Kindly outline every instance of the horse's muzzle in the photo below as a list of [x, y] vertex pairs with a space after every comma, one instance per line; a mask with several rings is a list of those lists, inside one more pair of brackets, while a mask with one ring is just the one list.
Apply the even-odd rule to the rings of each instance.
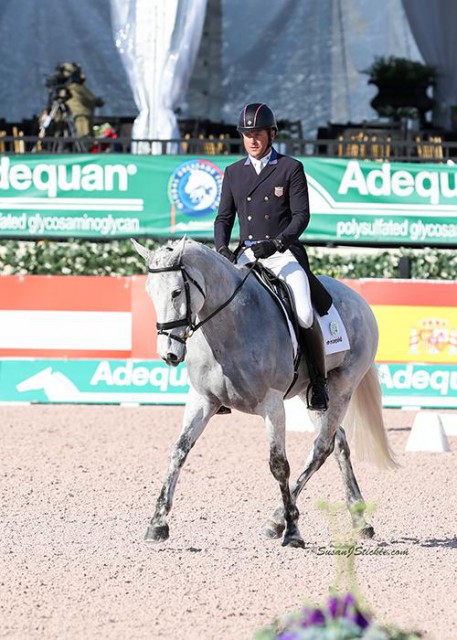
[[168, 352], [164, 357], [163, 355], [163, 360], [169, 365], [175, 367], [179, 365], [184, 360], [185, 356], [185, 350], [181, 356], [179, 356], [172, 352]]

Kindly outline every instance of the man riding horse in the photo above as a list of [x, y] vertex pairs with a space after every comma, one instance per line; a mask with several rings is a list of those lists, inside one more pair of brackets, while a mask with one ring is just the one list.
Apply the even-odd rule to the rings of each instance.
[[[301, 350], [307, 361], [310, 379], [308, 398], [309, 410], [324, 411], [328, 408], [328, 392], [324, 342], [319, 324], [314, 318], [313, 306], [320, 315], [325, 315], [332, 304], [331, 297], [316, 277], [311, 273], [306, 250], [299, 240], [310, 221], [309, 201], [307, 183], [302, 163], [291, 157], [278, 153], [272, 144], [278, 130], [274, 114], [266, 104], [254, 103], [245, 106], [240, 114], [238, 126], [248, 157], [226, 167], [223, 181], [220, 204], [215, 223], [215, 243], [217, 251], [232, 262], [244, 264], [257, 259], [289, 285], [293, 294], [300, 330], [298, 338]], [[228, 248], [236, 214], [239, 220], [240, 243], [234, 253]]]

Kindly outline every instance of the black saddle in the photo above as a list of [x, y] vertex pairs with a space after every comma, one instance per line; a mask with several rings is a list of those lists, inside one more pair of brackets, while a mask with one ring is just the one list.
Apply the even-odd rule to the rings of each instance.
[[295, 304], [291, 289], [288, 284], [273, 272], [258, 261], [257, 261], [253, 269], [254, 273], [262, 285], [271, 293], [274, 300], [281, 310], [286, 312], [287, 316], [293, 328], [298, 341], [299, 335], [299, 326]]

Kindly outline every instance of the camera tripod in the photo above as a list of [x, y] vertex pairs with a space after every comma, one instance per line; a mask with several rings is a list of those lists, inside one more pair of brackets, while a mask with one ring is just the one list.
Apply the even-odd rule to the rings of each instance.
[[[46, 144], [46, 150], [52, 153], [61, 153], [66, 151], [87, 152], [87, 148], [84, 142], [78, 138], [77, 131], [73, 115], [63, 98], [56, 97], [52, 102], [49, 112], [40, 124], [38, 135], [38, 139], [45, 139], [49, 141], [51, 137], [48, 132], [52, 130], [52, 141]], [[40, 151], [45, 145], [43, 142], [39, 142], [33, 147], [32, 152]]]

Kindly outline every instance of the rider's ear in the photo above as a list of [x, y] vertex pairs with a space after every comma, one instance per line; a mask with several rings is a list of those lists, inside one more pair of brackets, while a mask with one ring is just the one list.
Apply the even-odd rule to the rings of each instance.
[[135, 249], [141, 257], [145, 260], [147, 264], [149, 264], [151, 255], [151, 251], [149, 250], [134, 239], [132, 238], [131, 240]]

